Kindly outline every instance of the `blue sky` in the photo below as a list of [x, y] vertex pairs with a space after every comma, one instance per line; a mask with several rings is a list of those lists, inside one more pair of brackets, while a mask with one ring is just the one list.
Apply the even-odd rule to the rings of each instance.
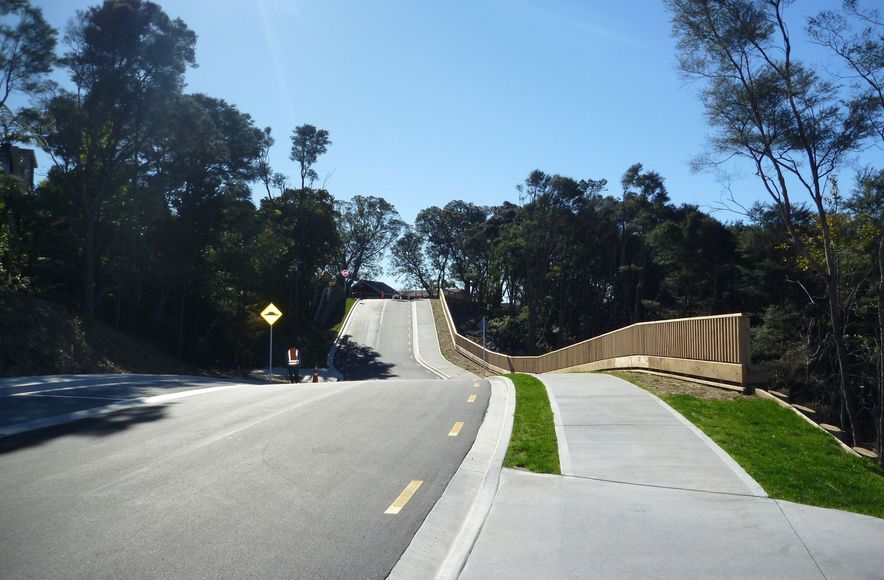
[[[712, 175], [690, 173], [689, 160], [703, 152], [707, 131], [696, 87], [682, 80], [675, 69], [675, 51], [668, 18], [661, 1], [642, 0], [630, 2], [545, 0], [349, 1], [326, 0], [168, 0], [159, 2], [170, 16], [181, 18], [197, 35], [197, 68], [188, 72], [188, 90], [226, 99], [254, 117], [257, 126], [272, 126], [276, 141], [271, 160], [275, 169], [295, 178], [297, 171], [288, 157], [292, 128], [307, 122], [330, 131], [333, 144], [315, 168], [339, 200], [358, 194], [384, 196], [411, 223], [419, 209], [457, 199], [488, 205], [519, 200], [515, 187], [535, 168], [576, 178], [607, 178], [610, 193], [620, 193], [619, 179], [630, 164], [637, 162], [664, 175], [672, 200], [712, 210], [726, 194]], [[52, 24], [62, 28], [75, 11], [97, 3], [83, 0], [35, 0]], [[765, 195], [747, 167], [742, 168], [743, 177], [732, 185], [736, 199], [747, 205]], [[802, 3], [807, 13], [839, 5], [840, 1]], [[800, 35], [803, 20], [793, 20], [793, 32]], [[735, 214], [716, 213], [721, 220], [735, 220]]]

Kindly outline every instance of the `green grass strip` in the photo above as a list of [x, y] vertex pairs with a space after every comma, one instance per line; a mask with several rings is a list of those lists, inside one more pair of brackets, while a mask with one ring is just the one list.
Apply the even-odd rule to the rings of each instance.
[[525, 469], [534, 472], [541, 473], [560, 474], [560, 467], [553, 415], [544, 384], [533, 376], [522, 374], [510, 374], [506, 377], [511, 379], [516, 388], [516, 405], [512, 435], [504, 461], [504, 467]]

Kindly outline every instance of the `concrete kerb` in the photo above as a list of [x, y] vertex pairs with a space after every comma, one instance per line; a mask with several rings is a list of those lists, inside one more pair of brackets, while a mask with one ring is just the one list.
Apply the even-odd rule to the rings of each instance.
[[504, 377], [489, 377], [492, 392], [483, 422], [469, 452], [437, 502], [388, 577], [395, 579], [425, 578], [454, 579], [460, 575], [483, 527], [497, 493], [503, 462], [511, 435], [515, 405], [515, 388], [512, 382]]
[[557, 439], [557, 443], [560, 462], [560, 471], [562, 475], [573, 475], [573, 468], [561, 413], [556, 399], [549, 386], [538, 375], [533, 374], [545, 387], [550, 405], [554, 418], [554, 426]]
[[349, 323], [352, 317], [354, 311], [361, 303], [361, 299], [357, 299], [349, 311], [339, 331], [327, 356], [327, 373], [337, 381], [343, 380], [343, 375], [334, 365], [334, 359], [340, 344], [341, 339], [345, 334]]

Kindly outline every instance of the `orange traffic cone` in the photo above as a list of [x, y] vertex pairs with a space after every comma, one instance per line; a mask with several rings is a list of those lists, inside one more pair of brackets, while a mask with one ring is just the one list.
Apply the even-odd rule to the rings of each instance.
[[314, 372], [312, 382], [314, 383], [318, 383], [319, 381], [318, 368], [316, 365], [314, 368]]

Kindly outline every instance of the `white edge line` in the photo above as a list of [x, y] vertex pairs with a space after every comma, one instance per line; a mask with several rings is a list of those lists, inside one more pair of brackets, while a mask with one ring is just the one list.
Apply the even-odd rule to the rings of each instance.
[[562, 475], [574, 475], [563, 419], [555, 397], [550, 386], [538, 375], [533, 375], [544, 384], [552, 412], [554, 416], [554, 425], [557, 438], [560, 463], [560, 470]]
[[699, 438], [722, 460], [749, 489], [751, 495], [767, 498], [768, 495], [759, 483], [752, 478], [739, 463], [738, 463], [717, 444], [701, 430], [689, 421], [677, 411], [654, 394], [638, 387], [635, 388], [651, 397], [660, 405], [668, 411], [687, 427]]
[[419, 348], [419, 339], [417, 319], [417, 311], [416, 304], [413, 300], [411, 303], [412, 317], [412, 327], [413, 335], [412, 346], [415, 359], [417, 363], [443, 380], [451, 378], [448, 375], [436, 369], [427, 363], [421, 358]]

